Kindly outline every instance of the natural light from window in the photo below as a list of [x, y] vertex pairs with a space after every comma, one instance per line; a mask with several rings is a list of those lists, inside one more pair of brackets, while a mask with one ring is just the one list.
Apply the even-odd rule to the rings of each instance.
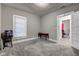
[[26, 17], [15, 15], [13, 15], [13, 27], [14, 33], [14, 37], [22, 37], [22, 38], [27, 36], [26, 34], [27, 32], [27, 28], [26, 30], [27, 26], [27, 21]]

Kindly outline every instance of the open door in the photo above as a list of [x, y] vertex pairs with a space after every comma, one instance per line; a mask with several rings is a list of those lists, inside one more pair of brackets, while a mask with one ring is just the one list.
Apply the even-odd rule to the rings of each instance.
[[72, 46], [77, 49], [79, 49], [79, 11], [75, 12], [74, 11], [72, 22]]
[[[58, 42], [59, 44], [71, 46], [71, 22], [72, 18], [71, 11], [70, 13], [62, 14], [64, 15], [59, 15], [57, 18], [57, 22], [58, 26], [57, 27], [57, 36]], [[63, 23], [63, 28], [62, 26]], [[63, 33], [64, 31], [64, 35]], [[64, 39], [65, 37], [66, 39]], [[67, 37], [68, 38], [66, 38], [66, 37]]]

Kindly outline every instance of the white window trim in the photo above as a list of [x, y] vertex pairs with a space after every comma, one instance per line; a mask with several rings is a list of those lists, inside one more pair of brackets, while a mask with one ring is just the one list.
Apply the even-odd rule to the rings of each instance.
[[23, 16], [15, 15], [13, 15], [13, 33], [14, 35], [15, 27], [15, 17], [18, 17], [26, 19], [26, 37], [15, 37], [13, 35], [14, 40], [16, 38], [16, 39], [27, 38], [27, 18]]

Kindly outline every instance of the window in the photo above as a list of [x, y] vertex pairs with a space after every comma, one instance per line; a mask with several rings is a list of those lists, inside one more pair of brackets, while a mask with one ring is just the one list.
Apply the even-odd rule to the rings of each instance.
[[28, 36], [26, 35], [27, 31], [27, 21], [26, 17], [15, 15], [13, 15], [13, 27], [14, 33], [14, 37], [22, 37], [20, 38], [24, 37]]

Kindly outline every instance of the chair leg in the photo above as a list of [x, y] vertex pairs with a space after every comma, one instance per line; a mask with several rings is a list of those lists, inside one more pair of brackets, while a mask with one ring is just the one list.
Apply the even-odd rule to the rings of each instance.
[[13, 47], [12, 40], [11, 42], [11, 47]]
[[3, 50], [5, 47], [5, 42], [3, 42]]
[[13, 47], [12, 42], [11, 43], [11, 47]]

